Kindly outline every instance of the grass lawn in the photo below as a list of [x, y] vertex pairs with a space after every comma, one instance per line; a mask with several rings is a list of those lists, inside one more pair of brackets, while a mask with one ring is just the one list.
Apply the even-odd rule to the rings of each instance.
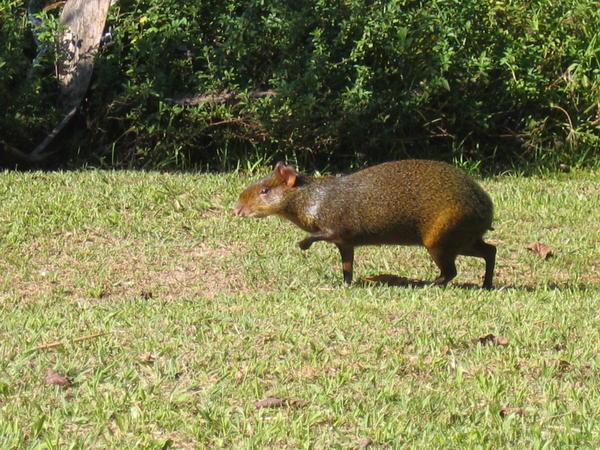
[[[244, 220], [230, 214], [234, 200], [251, 178], [239, 175], [171, 174], [91, 171], [67, 173], [0, 173], [0, 448], [355, 448], [440, 447], [517, 448], [600, 447], [600, 171], [576, 172], [545, 177], [501, 177], [482, 181], [496, 204], [495, 229], [486, 238], [499, 247], [494, 291], [472, 288], [480, 283], [483, 260], [459, 258], [459, 276], [448, 288], [391, 285], [369, 282], [366, 278], [389, 273], [415, 280], [432, 280], [438, 273], [423, 248], [361, 247], [356, 254], [355, 286], [343, 288], [339, 257], [334, 247], [320, 242], [304, 253], [295, 246], [303, 232], [278, 219]], [[536, 240], [551, 247], [555, 255], [545, 260], [525, 248]], [[52, 384], [49, 368], [70, 380], [69, 387]], [[256, 407], [255, 402], [272, 397], [280, 398], [279, 407]]]

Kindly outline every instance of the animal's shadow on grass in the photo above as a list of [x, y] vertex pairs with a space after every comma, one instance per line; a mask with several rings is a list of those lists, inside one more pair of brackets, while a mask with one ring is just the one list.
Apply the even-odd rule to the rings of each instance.
[[[600, 286], [593, 283], [586, 283], [566, 281], [559, 283], [554, 282], [546, 283], [540, 283], [539, 285], [529, 284], [518, 285], [514, 284], [495, 284], [490, 291], [497, 291], [512, 290], [528, 292], [535, 292], [541, 290], [552, 290], [559, 291], [570, 290], [585, 291], [595, 286], [600, 288]], [[363, 278], [356, 281], [356, 286], [365, 287], [383, 285], [392, 287], [415, 288], [422, 288], [435, 285], [433, 281], [408, 278], [390, 274], [381, 274]], [[463, 283], [451, 282], [450, 286], [466, 290], [470, 289], [483, 290], [481, 284], [471, 283]]]

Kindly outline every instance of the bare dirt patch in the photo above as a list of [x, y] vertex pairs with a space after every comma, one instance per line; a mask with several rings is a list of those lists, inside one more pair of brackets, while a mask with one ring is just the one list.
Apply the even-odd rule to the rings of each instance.
[[198, 296], [211, 298], [220, 293], [239, 293], [247, 290], [243, 269], [232, 271], [231, 267], [240, 267], [230, 261], [241, 252], [242, 244], [238, 243], [225, 244], [168, 242], [152, 243], [93, 232], [81, 233], [65, 233], [49, 241], [38, 243], [26, 249], [27, 254], [16, 261], [7, 263], [5, 269], [5, 282], [10, 293], [23, 300], [52, 295], [79, 299], [134, 298], [149, 300], [156, 298], [168, 299], [189, 296]]

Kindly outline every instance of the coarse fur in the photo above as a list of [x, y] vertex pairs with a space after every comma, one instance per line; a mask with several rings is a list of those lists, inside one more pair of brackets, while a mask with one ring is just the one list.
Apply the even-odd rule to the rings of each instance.
[[299, 242], [300, 249], [306, 250], [315, 242], [321, 240], [333, 243], [340, 249], [343, 265], [344, 281], [349, 285], [352, 278], [354, 247], [364, 245], [423, 245], [441, 270], [436, 284], [445, 284], [456, 276], [455, 260], [458, 255], [477, 256], [486, 260], [486, 271], [483, 286], [491, 289], [495, 260], [496, 248], [482, 240], [484, 233], [492, 228], [493, 206], [491, 199], [476, 182], [454, 167], [442, 162], [423, 160], [404, 160], [380, 164], [345, 176], [314, 178], [299, 174], [293, 167], [278, 163], [270, 175], [253, 184], [241, 193], [235, 209], [237, 215], [245, 217], [263, 217], [274, 214], [284, 217], [309, 233], [308, 237]]

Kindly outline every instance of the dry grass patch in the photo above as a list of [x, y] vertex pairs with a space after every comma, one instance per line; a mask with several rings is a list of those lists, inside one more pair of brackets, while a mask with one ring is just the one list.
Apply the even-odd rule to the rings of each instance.
[[67, 299], [83, 300], [88, 299], [135, 298], [149, 299], [156, 297], [168, 299], [184, 297], [200, 297], [211, 298], [220, 293], [240, 293], [248, 290], [242, 270], [238, 270], [230, 261], [244, 248], [241, 243], [222, 245], [203, 242], [180, 243], [176, 242], [150, 243], [138, 239], [121, 237], [102, 232], [68, 232], [34, 244], [27, 247], [27, 253], [16, 259], [19, 263], [3, 263], [4, 274], [9, 283], [8, 293], [20, 301], [34, 300], [39, 297], [58, 296]]

